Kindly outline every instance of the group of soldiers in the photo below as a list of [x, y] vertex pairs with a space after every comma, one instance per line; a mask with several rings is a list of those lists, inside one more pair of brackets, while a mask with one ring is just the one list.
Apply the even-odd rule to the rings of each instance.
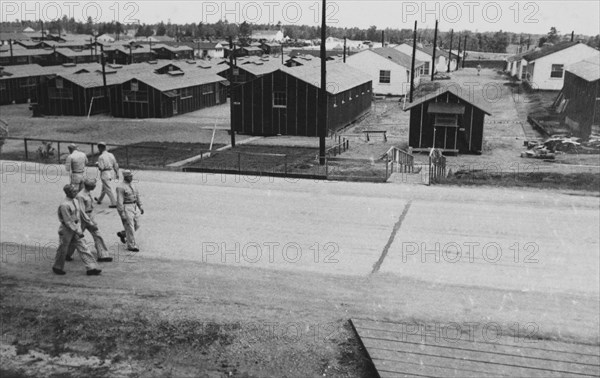
[[[133, 173], [129, 170], [122, 170], [123, 180], [116, 189], [116, 197], [113, 188], [114, 182], [119, 179], [119, 167], [116, 159], [113, 154], [107, 151], [106, 143], [101, 142], [97, 144], [100, 153], [96, 164], [100, 173], [100, 177], [102, 184], [102, 190], [99, 197], [93, 197], [92, 193], [96, 187], [97, 180], [86, 176], [85, 171], [88, 161], [87, 155], [74, 144], [69, 145], [69, 155], [65, 161], [66, 169], [70, 174], [70, 183], [63, 188], [66, 197], [58, 208], [58, 216], [60, 223], [59, 232], [59, 245], [53, 267], [53, 273], [60, 275], [66, 274], [64, 270], [65, 261], [72, 261], [76, 250], [87, 269], [87, 275], [98, 275], [102, 272], [98, 267], [97, 262], [110, 262], [114, 260], [109, 253], [94, 216], [94, 203], [100, 205], [106, 195], [110, 201], [109, 208], [116, 208], [125, 229], [117, 233], [121, 242], [127, 245], [127, 250], [134, 252], [140, 251], [135, 240], [135, 232], [140, 228], [139, 216], [144, 213], [138, 189], [133, 182]], [[97, 259], [91, 252], [84, 239], [84, 233], [87, 229], [91, 235], [97, 252]]]

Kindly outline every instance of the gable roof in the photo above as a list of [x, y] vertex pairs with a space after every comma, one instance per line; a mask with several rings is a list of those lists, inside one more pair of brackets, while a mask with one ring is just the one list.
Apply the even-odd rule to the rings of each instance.
[[[408, 55], [401, 52], [393, 48], [387, 47], [383, 47], [381, 48], [377, 48], [370, 50], [364, 50], [367, 51], [371, 51], [383, 57], [388, 59], [397, 64], [405, 68], [411, 68], [412, 62], [412, 58]], [[425, 63], [420, 61], [415, 58], [415, 67], [419, 67]]]
[[258, 48], [260, 47], [251, 46], [248, 46], [240, 48], [243, 50], [250, 51], [258, 51], [262, 52], [262, 49]]
[[43, 67], [37, 64], [25, 64], [23, 65], [16, 65], [8, 66], [3, 68], [4, 75], [0, 76], [0, 79], [12, 79], [17, 78], [38, 76], [45, 75], [49, 71], [47, 67]]
[[[430, 46], [420, 46], [416, 45], [416, 50], [426, 54], [430, 56], [431, 57], [433, 57], [433, 46], [429, 45]], [[436, 58], [438, 58], [442, 56], [447, 59], [449, 55], [448, 51], [443, 50], [438, 47], [436, 47]], [[412, 50], [412, 44], [406, 43], [406, 42], [401, 44], [394, 47], [397, 51], [397, 48], [403, 45], [405, 45], [411, 48]], [[456, 54], [452, 52], [452, 55], [456, 56]]]
[[[49, 55], [53, 53], [53, 50], [49, 49], [13, 49], [13, 55], [14, 57], [25, 56], [36, 56]], [[10, 51], [0, 51], [0, 57], [9, 57], [11, 56]]]
[[424, 96], [417, 99], [411, 103], [407, 104], [403, 111], [406, 111], [416, 106], [449, 92], [456, 96], [463, 101], [472, 105], [487, 114], [491, 116], [491, 112], [486, 105], [481, 104], [481, 102], [477, 101], [473, 98], [469, 98], [453, 87], [448, 87], [441, 91], [436, 91]]
[[197, 45], [199, 49], [212, 49], [221, 48], [224, 46], [220, 46], [219, 48], [220, 43], [216, 42], [209, 42], [206, 41], [202, 42], [198, 42]]
[[256, 76], [261, 76], [275, 71], [282, 67], [281, 59], [277, 58], [262, 58], [253, 56], [242, 59], [238, 58], [238, 63], [236, 67], [251, 73]]
[[161, 75], [153, 73], [140, 74], [130, 79], [135, 79], [155, 88], [163, 92], [178, 89], [207, 84], [224, 81], [225, 79], [212, 72], [204, 72], [199, 70], [191, 74], [187, 73], [177, 76], [165, 75]]
[[509, 62], [517, 61], [520, 60], [526, 55], [532, 52], [530, 51], [526, 51], [508, 57], [505, 59]]
[[168, 50], [172, 52], [190, 51], [194, 50], [190, 47], [184, 45], [180, 46], [172, 46], [164, 44], [156, 44], [151, 47], [152, 50], [160, 49], [164, 49]]
[[554, 53], [558, 52], [576, 45], [581, 42], [575, 41], [571, 42], [571, 41], [564, 42], [558, 43], [552, 46], [547, 46], [535, 51], [530, 52], [523, 57], [526, 61], [530, 62]]
[[584, 60], [573, 64], [566, 68], [566, 70], [583, 79], [589, 82], [600, 80], [600, 51], [596, 57], [590, 58]]
[[[333, 85], [327, 85], [326, 92], [335, 95], [373, 80], [369, 75], [344, 63], [328, 63], [326, 67], [327, 73], [327, 83], [333, 83]], [[308, 66], [290, 67], [281, 66], [280, 70], [285, 73], [297, 78], [320, 89], [320, 65], [306, 65]]]

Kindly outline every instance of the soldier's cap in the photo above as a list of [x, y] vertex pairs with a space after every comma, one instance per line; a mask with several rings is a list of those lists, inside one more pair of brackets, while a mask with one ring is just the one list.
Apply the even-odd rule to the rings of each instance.
[[84, 181], [84, 185], [88, 187], [95, 186], [96, 186], [97, 180], [94, 178], [86, 178]]
[[97, 144], [98, 146], [102, 146], [106, 147], [106, 143], [104, 142], [98, 142]]
[[125, 170], [122, 173], [124, 178], [125, 177], [132, 177], [133, 175], [133, 173], [129, 170]]

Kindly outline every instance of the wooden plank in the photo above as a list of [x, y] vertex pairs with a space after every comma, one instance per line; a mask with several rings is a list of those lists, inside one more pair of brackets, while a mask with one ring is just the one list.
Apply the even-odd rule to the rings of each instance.
[[420, 343], [433, 343], [437, 345], [455, 347], [459, 345], [464, 348], [476, 348], [481, 351], [518, 354], [519, 356], [542, 357], [551, 352], [556, 359], [595, 365], [600, 365], [600, 346], [594, 345], [578, 345], [577, 352], [573, 351], [572, 344], [550, 342], [551, 348], [537, 340], [526, 341], [523, 334], [520, 338], [508, 336], [502, 337], [502, 340], [497, 342], [485, 340], [480, 326], [476, 335], [471, 338], [475, 341], [469, 341], [469, 335], [462, 335], [458, 341], [449, 323], [447, 335], [442, 335], [442, 331], [428, 333], [424, 332], [417, 334], [411, 328], [415, 323], [379, 322], [359, 319], [352, 319], [356, 327], [365, 330], [385, 332], [391, 337], [404, 341]]
[[[397, 343], [387, 343], [376, 340], [362, 338], [365, 347], [378, 370], [378, 365], [388, 366], [388, 371], [393, 361], [396, 371], [407, 371], [409, 365], [420, 365], [419, 370], [411, 372], [431, 376], [452, 376], [456, 377], [469, 376], [477, 377], [478, 375], [489, 376], [546, 377], [577, 377], [596, 376], [593, 371], [581, 372], [566, 370], [562, 364], [558, 365], [547, 362], [537, 364], [537, 366], [533, 366], [524, 359], [508, 358], [504, 356], [482, 355], [475, 352], [470, 355], [466, 353], [455, 353], [451, 351], [443, 352], [439, 350], [432, 350], [432, 348], [421, 348], [415, 345], [401, 345]], [[448, 370], [439, 371], [441, 366]]]
[[498, 337], [498, 342], [491, 342], [471, 337], [460, 337], [456, 332], [450, 337], [448, 333], [439, 333], [439, 329], [431, 328], [426, 331], [415, 327], [415, 323], [380, 322], [361, 319], [352, 319], [351, 323], [367, 352], [381, 376], [437, 376], [460, 377], [513, 376], [554, 377], [600, 376], [600, 348], [596, 345], [577, 345], [544, 340], [542, 345], [527, 343], [509, 336]]

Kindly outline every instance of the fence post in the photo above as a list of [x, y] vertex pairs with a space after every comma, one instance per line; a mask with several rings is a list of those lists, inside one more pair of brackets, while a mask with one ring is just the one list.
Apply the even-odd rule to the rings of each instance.
[[60, 142], [57, 142], [57, 159], [59, 165], [60, 163]]
[[429, 158], [429, 163], [428, 167], [429, 173], [428, 186], [431, 185], [432, 177], [432, 159], [430, 155]]
[[129, 146], [127, 145], [125, 146], [126, 160], [126, 165], [128, 169], [130, 168], [129, 161]]
[[94, 144], [92, 143], [90, 143], [91, 149], [91, 156], [93, 157], [95, 153], [94, 152]]
[[241, 172], [241, 155], [238, 151], [238, 172]]
[[25, 160], [28, 160], [28, 143], [27, 145], [28, 139], [26, 138], [24, 138], [24, 144], [25, 156]]
[[389, 167], [389, 157], [390, 156], [386, 155], [386, 173], [385, 180], [386, 182], [389, 177], [388, 173]]

